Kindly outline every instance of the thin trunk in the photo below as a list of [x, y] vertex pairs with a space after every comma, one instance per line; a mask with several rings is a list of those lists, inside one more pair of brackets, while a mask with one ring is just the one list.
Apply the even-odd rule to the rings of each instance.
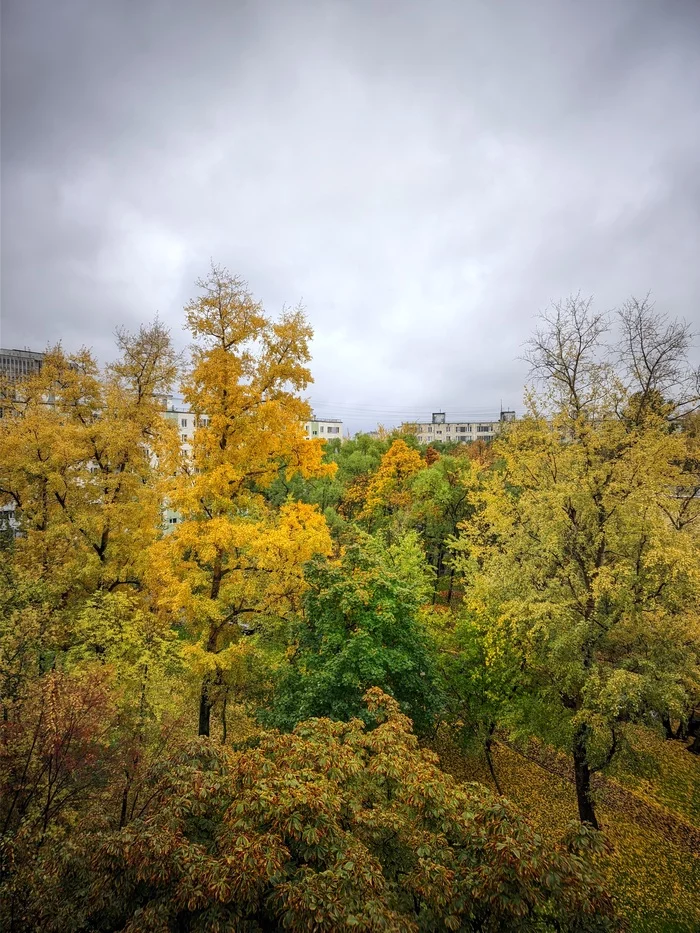
[[587, 744], [589, 729], [584, 723], [577, 727], [574, 737], [573, 752], [576, 792], [579, 815], [581, 822], [586, 822], [590, 824], [596, 829], [600, 828], [596, 816], [591, 796], [591, 773], [587, 759]]
[[495, 722], [490, 727], [485, 743], [485, 754], [488, 767], [495, 786], [498, 793], [502, 795], [503, 792], [498, 780], [494, 767], [491, 753], [492, 741], [492, 737], [495, 730]]
[[227, 739], [227, 707], [228, 691], [228, 687], [225, 688], [222, 704], [222, 711], [221, 715], [222, 723], [222, 744], [225, 744]]
[[205, 675], [202, 682], [199, 707], [199, 717], [198, 736], [210, 736], [210, 721], [212, 705], [209, 694], [210, 680], [209, 676]]
[[122, 794], [121, 809], [119, 823], [119, 828], [120, 830], [125, 827], [127, 821], [128, 805], [128, 798], [131, 781], [131, 779], [127, 771], [127, 779]]
[[[198, 735], [209, 737], [210, 733], [210, 724], [211, 712], [213, 704], [211, 698], [210, 692], [212, 684], [210, 674], [204, 674], [200, 694]], [[219, 629], [211, 626], [205, 649], [209, 652], [216, 653]], [[218, 597], [219, 588], [221, 580], [221, 569], [219, 562], [212, 587], [211, 599]]]

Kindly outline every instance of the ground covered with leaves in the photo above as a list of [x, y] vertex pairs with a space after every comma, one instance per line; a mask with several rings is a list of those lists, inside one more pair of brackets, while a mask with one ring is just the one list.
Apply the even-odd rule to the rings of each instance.
[[[695, 933], [700, 927], [700, 759], [688, 753], [683, 743], [664, 741], [649, 730], [638, 729], [633, 748], [644, 776], [620, 768], [616, 776], [598, 784], [597, 796], [603, 830], [610, 847], [599, 860], [618, 914], [626, 920], [632, 933]], [[576, 815], [576, 797], [565, 759], [538, 747], [518, 748], [496, 740], [492, 750], [493, 765], [502, 791], [517, 805], [545, 838], [554, 839]], [[445, 769], [463, 780], [478, 780], [493, 788], [493, 781], [483, 755], [466, 754], [443, 734], [433, 744]]]

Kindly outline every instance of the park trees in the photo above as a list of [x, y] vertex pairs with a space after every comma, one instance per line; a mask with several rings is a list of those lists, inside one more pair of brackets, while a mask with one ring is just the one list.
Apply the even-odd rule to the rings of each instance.
[[682, 527], [671, 519], [679, 489], [687, 488], [688, 433], [675, 429], [675, 419], [695, 403], [683, 366], [688, 329], [653, 317], [646, 303], [626, 305], [621, 317], [625, 357], [605, 353], [606, 318], [592, 313], [589, 304], [576, 299], [554, 309], [531, 344], [531, 362], [543, 381], [543, 392], [530, 398], [528, 415], [497, 445], [503, 466], [484, 477], [478, 514], [463, 527], [458, 562], [469, 584], [468, 607], [481, 627], [487, 659], [511, 658], [504, 668], [517, 675], [509, 687], [512, 704], [535, 731], [544, 729], [571, 748], [580, 818], [598, 826], [591, 791], [591, 771], [607, 766], [624, 743], [624, 723], [681, 716], [699, 685], [699, 644], [700, 568], [693, 522]]

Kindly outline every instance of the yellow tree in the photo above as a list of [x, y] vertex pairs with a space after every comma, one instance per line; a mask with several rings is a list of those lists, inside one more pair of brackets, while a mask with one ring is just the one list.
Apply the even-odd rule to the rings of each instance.
[[618, 353], [605, 354], [606, 321], [577, 298], [550, 314], [532, 344], [532, 363], [544, 380], [544, 395], [530, 398], [530, 414], [496, 445], [502, 466], [486, 474], [477, 517], [463, 526], [458, 563], [470, 582], [466, 600], [483, 635], [485, 657], [491, 669], [510, 670], [503, 706], [506, 717], [568, 745], [572, 756], [580, 818], [597, 826], [590, 774], [609, 765], [624, 743], [626, 723], [680, 718], [700, 689], [700, 563], [694, 521], [681, 522], [678, 516], [698, 514], [692, 501], [679, 508], [678, 493], [697, 482], [688, 469], [692, 433], [677, 429], [677, 415], [697, 402], [691, 394], [674, 392], [677, 385], [690, 385], [682, 371], [689, 335], [684, 325], [669, 324], [650, 314], [647, 304], [626, 305], [621, 318], [630, 370], [618, 363]]
[[285, 311], [274, 321], [252, 297], [244, 281], [213, 265], [207, 278], [197, 283], [201, 294], [186, 306], [187, 325], [195, 340], [192, 367], [183, 385], [184, 396], [199, 423], [193, 440], [191, 456], [185, 457], [168, 493], [168, 502], [180, 515], [173, 532], [157, 544], [152, 551], [152, 577], [160, 607], [175, 623], [184, 624], [196, 642], [189, 655], [202, 680], [199, 701], [199, 735], [210, 735], [211, 710], [228, 668], [236, 663], [245, 620], [280, 615], [296, 606], [304, 587], [303, 566], [313, 555], [329, 553], [330, 539], [325, 520], [314, 506], [289, 502], [276, 511], [262, 494], [283, 469], [289, 479], [295, 472], [307, 477], [333, 474], [336, 465], [322, 464], [322, 442], [306, 440], [302, 423], [310, 418], [310, 406], [299, 396], [311, 381], [308, 345], [312, 332], [301, 309]]
[[359, 518], [370, 518], [391, 515], [408, 507], [411, 501], [410, 480], [427, 465], [418, 451], [408, 446], [404, 440], [396, 439], [383, 457], [378, 470], [369, 482], [366, 493], [365, 504]]
[[176, 376], [176, 361], [167, 331], [157, 322], [133, 335], [121, 330], [117, 335], [121, 358], [101, 375], [89, 351], [67, 356], [58, 346], [47, 353], [40, 374], [5, 387], [0, 425], [0, 500], [14, 507], [14, 523], [19, 534], [12, 549], [17, 571], [47, 584], [60, 604], [75, 595], [139, 584], [146, 550], [159, 532], [160, 514], [156, 462], [166, 465], [177, 449], [175, 432], [163, 419], [161, 397]]

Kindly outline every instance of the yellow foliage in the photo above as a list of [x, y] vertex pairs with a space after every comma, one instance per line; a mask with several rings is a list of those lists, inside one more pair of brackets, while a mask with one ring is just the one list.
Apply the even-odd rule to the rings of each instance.
[[384, 455], [377, 471], [370, 481], [367, 489], [364, 508], [360, 517], [367, 517], [380, 511], [391, 512], [407, 507], [411, 501], [407, 482], [426, 465], [418, 452], [407, 445], [405, 441], [398, 438]]
[[306, 440], [302, 422], [310, 417], [309, 405], [300, 396], [310, 382], [308, 342], [313, 333], [301, 309], [283, 312], [277, 321], [270, 319], [251, 295], [243, 281], [214, 266], [206, 280], [198, 282], [201, 294], [185, 307], [189, 329], [195, 339], [192, 368], [183, 384], [184, 397], [200, 423], [193, 440], [191, 457], [185, 460], [167, 488], [168, 504], [182, 516], [174, 531], [152, 547], [150, 555], [150, 578], [159, 608], [199, 638], [199, 647], [188, 655], [194, 667], [204, 676], [204, 695], [209, 677], [225, 665], [225, 652], [240, 639], [245, 619], [282, 615], [297, 605], [304, 589], [303, 564], [316, 554], [328, 554], [332, 545], [325, 519], [315, 506], [292, 502], [275, 511], [262, 493], [280, 473], [310, 477], [333, 475], [337, 465], [322, 463], [322, 443]]

